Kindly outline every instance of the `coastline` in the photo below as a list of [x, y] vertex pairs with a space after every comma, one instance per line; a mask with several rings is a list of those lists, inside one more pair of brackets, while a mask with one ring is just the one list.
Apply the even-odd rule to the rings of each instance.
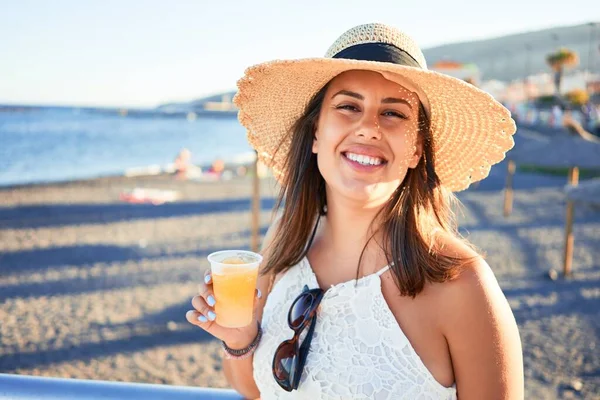
[[[81, 183], [101, 179], [115, 179], [123, 177], [127, 178], [170, 175], [174, 174], [175, 168], [173, 163], [167, 164], [153, 164], [128, 168], [115, 172], [109, 172], [96, 174], [92, 174], [82, 177], [54, 179], [41, 179], [22, 182], [10, 183], [0, 183], [0, 191], [21, 188], [31, 186], [63, 185], [71, 183]], [[224, 171], [230, 171], [232, 175], [236, 175], [236, 169], [243, 166], [247, 171], [251, 170], [253, 164], [254, 154], [250, 153], [241, 153], [228, 159], [224, 159]], [[210, 164], [205, 163], [201, 164], [191, 164], [191, 170], [200, 171], [206, 172], [211, 168]], [[191, 175], [189, 179], [200, 181], [202, 180], [202, 176], [197, 173], [195, 175]]]

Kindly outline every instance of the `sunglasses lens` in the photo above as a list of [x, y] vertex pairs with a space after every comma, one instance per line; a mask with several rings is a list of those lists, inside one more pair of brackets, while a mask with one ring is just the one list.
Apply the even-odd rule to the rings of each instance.
[[289, 323], [292, 328], [296, 329], [302, 326], [308, 316], [311, 307], [313, 303], [313, 297], [311, 293], [306, 293], [298, 298], [292, 306], [290, 310], [289, 318]]
[[297, 363], [297, 356], [293, 342], [287, 341], [280, 345], [275, 354], [274, 367], [273, 373], [278, 380], [283, 381], [285, 385], [291, 388], [291, 384]]

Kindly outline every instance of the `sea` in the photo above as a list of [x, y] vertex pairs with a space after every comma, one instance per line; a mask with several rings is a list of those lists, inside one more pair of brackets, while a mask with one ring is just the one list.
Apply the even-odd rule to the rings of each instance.
[[195, 119], [121, 115], [117, 112], [103, 112], [96, 110], [64, 107], [22, 108], [0, 109], [0, 186], [76, 180], [123, 174], [128, 170], [155, 165], [165, 166], [172, 163], [181, 149], [186, 148], [192, 152], [192, 163], [199, 165], [209, 165], [218, 159], [228, 162], [239, 162], [252, 157], [253, 152], [246, 139], [246, 130], [237, 120], [235, 114], [216, 116], [199, 116]]

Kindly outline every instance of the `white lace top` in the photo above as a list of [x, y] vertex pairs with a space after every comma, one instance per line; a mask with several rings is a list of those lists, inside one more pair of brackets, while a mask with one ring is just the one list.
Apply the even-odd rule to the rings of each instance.
[[[272, 374], [272, 364], [274, 353], [280, 343], [293, 337], [293, 330], [289, 328], [287, 321], [288, 312], [292, 303], [306, 285], [310, 288], [318, 288], [318, 283], [306, 256], [300, 263], [286, 272], [274, 286], [266, 302], [262, 318], [263, 338], [254, 355], [253, 365], [255, 381], [261, 393], [261, 400], [278, 399], [363, 399], [387, 400], [392, 399], [448, 399], [457, 399], [455, 386], [447, 388], [437, 382], [423, 363], [400, 328], [382, 294], [380, 275], [387, 271], [387, 267], [374, 274], [333, 286], [326, 292], [318, 310], [315, 330], [298, 389], [288, 393], [278, 385]], [[309, 329], [305, 329], [301, 337], [301, 341]]]

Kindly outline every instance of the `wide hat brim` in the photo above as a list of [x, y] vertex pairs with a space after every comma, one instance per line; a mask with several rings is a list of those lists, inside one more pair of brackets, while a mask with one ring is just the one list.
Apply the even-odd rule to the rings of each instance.
[[238, 91], [233, 101], [239, 109], [238, 119], [247, 130], [248, 141], [257, 152], [260, 161], [272, 169], [276, 178], [280, 180], [285, 173], [284, 162], [291, 143], [290, 129], [297, 119], [301, 116], [312, 97], [334, 77], [347, 70], [368, 70], [382, 73], [386, 78], [414, 86], [430, 117], [436, 162], [435, 170], [444, 186], [453, 191], [465, 190], [472, 183], [486, 178], [492, 166], [505, 158], [505, 153], [514, 146], [515, 123], [507, 109], [489, 94], [462, 80], [429, 70], [383, 62], [328, 58], [311, 58], [295, 60], [277, 60], [256, 65], [247, 69], [243, 77], [237, 83]]

